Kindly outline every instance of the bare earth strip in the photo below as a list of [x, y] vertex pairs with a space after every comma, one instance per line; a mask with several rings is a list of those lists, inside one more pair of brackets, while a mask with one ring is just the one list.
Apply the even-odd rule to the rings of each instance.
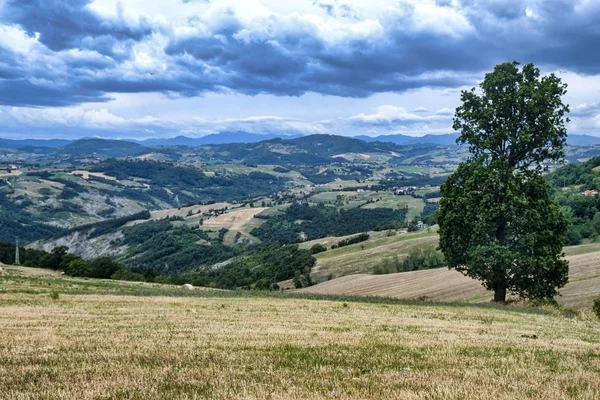
[[[433, 300], [442, 301], [463, 300], [486, 301], [492, 296], [479, 282], [464, 276], [461, 273], [444, 268], [440, 269], [383, 275], [369, 275], [363, 274], [351, 275], [328, 281], [312, 287], [300, 290], [302, 292], [324, 294], [337, 294], [391, 297], [405, 299], [411, 299], [423, 297]], [[590, 309], [593, 303], [593, 299], [600, 297], [600, 252], [567, 257], [570, 263], [570, 280], [566, 287], [562, 289], [557, 301], [567, 307], [577, 309]]]

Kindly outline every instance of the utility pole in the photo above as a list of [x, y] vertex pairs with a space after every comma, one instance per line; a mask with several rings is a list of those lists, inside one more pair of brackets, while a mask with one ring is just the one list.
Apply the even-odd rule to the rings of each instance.
[[20, 239], [16, 238], [16, 244], [15, 261], [15, 265], [20, 265], [19, 252], [19, 240]]

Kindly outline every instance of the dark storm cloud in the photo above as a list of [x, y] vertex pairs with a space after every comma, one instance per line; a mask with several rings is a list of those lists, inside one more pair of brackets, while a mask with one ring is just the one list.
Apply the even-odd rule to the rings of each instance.
[[153, 31], [143, 18], [138, 26], [134, 27], [130, 26], [123, 21], [123, 13], [122, 6], [118, 6], [118, 18], [112, 22], [101, 18], [95, 14], [87, 7], [93, 1], [89, 0], [8, 0], [5, 5], [3, 19], [20, 25], [31, 35], [39, 33], [39, 41], [53, 51], [77, 48], [84, 48], [97, 51], [102, 54], [114, 56], [113, 46], [130, 40], [137, 41], [148, 35]]
[[[151, 39], [152, 27], [143, 17], [134, 27], [126, 22], [121, 8], [116, 18], [105, 20], [89, 9], [90, 0], [10, 0], [3, 6], [1, 19], [4, 24], [20, 26], [32, 39], [39, 32], [39, 60], [55, 59], [51, 69], [6, 47], [0, 49], [0, 104], [39, 106], [75, 104], [88, 101], [107, 101], [109, 93], [157, 92], [188, 96], [217, 91], [232, 91], [251, 95], [266, 93], [283, 96], [298, 96], [308, 92], [350, 97], [364, 97], [383, 92], [399, 92], [422, 87], [455, 87], [473, 84], [477, 76], [501, 62], [516, 60], [535, 63], [550, 68], [566, 69], [581, 74], [600, 74], [600, 52], [595, 50], [600, 42], [600, 2], [546, 1], [489, 1], [463, 0], [457, 9], [449, 1], [437, 0], [438, 9], [430, 10], [431, 15], [419, 14], [414, 6], [398, 6], [398, 13], [387, 13], [375, 22], [330, 27], [318, 26], [329, 22], [272, 14], [254, 25], [231, 8], [189, 19], [185, 36], [176, 34], [174, 28], [160, 33], [167, 37], [167, 42], [159, 55], [161, 67], [146, 69], [131, 65], [134, 44]], [[332, 16], [344, 11], [353, 15], [352, 7], [334, 1], [314, 1], [316, 5]], [[425, 24], [430, 16], [436, 23]]]

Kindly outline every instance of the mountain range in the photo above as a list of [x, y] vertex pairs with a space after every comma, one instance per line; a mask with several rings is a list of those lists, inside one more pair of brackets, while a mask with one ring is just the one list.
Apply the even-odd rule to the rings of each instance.
[[[292, 139], [311, 136], [296, 135], [258, 134], [238, 131], [240, 132], [223, 132], [196, 138], [181, 136], [170, 138], [154, 138], [142, 140], [136, 140], [130, 139], [116, 142], [126, 142], [150, 147], [155, 146], [198, 146], [243, 143], [256, 143], [276, 139]], [[431, 134], [419, 137], [398, 134], [392, 135], [384, 135], [373, 137], [363, 135], [354, 137], [365, 142], [385, 142], [400, 145], [418, 145], [423, 144], [447, 146], [456, 145], [457, 133], [435, 135]], [[46, 140], [36, 139], [28, 139], [16, 140], [0, 138], [0, 148], [22, 149], [29, 147], [44, 147], [53, 148], [64, 147], [81, 140], [51, 139]], [[574, 146], [585, 146], [600, 145], [600, 137], [585, 135], [571, 134], [567, 140], [568, 144]], [[87, 140], [97, 140], [93, 138], [83, 138]], [[87, 142], [98, 144], [100, 142]]]

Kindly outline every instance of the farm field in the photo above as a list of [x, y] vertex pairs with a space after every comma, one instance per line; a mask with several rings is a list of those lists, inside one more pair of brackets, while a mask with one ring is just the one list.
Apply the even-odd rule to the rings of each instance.
[[21, 175], [22, 175], [22, 171], [17, 170], [15, 171], [9, 172], [5, 170], [1, 170], [0, 173], [0, 178], [17, 177]]
[[258, 239], [251, 237], [249, 231], [260, 225], [256, 221], [252, 222], [255, 216], [268, 209], [266, 208], [248, 208], [228, 212], [215, 218], [208, 219], [203, 223], [203, 228], [214, 230], [227, 229], [228, 231], [225, 235], [224, 242], [228, 244], [234, 244], [236, 236], [238, 232], [250, 237], [255, 241]]
[[[389, 236], [387, 231], [377, 232], [369, 232], [370, 239], [364, 242], [316, 254], [317, 263], [313, 270], [313, 275], [316, 281], [323, 281], [331, 275], [337, 277], [353, 274], [368, 273], [378, 264], [390, 257], [397, 256], [401, 259], [405, 257], [412, 248], [424, 246], [437, 246], [438, 238], [436, 231], [437, 227], [433, 226], [429, 230], [412, 233], [400, 233]], [[341, 240], [356, 236], [355, 234], [343, 237], [330, 237], [302, 243], [300, 247], [308, 249], [315, 244], [320, 243], [329, 248]]]
[[[270, 399], [481, 399], [598, 398], [600, 394], [600, 357], [599, 322], [591, 317], [568, 318], [556, 312], [506, 306], [422, 303], [385, 300], [362, 302], [351, 299], [322, 298], [317, 300], [292, 296], [247, 294], [212, 290], [185, 292], [165, 286], [63, 278], [44, 271], [7, 268], [0, 293], [0, 399], [109, 399]], [[58, 300], [50, 297], [52, 291], [58, 293]]]
[[[438, 301], [454, 301], [458, 300], [470, 302], [490, 301], [493, 297], [492, 293], [485, 290], [480, 282], [469, 278], [456, 271], [442, 268], [438, 269], [381, 275], [372, 275], [360, 274], [350, 275], [324, 282], [318, 285], [300, 290], [305, 293], [394, 297], [404, 299], [425, 298]], [[589, 249], [594, 252], [585, 252], [586, 246], [580, 246], [574, 251], [577, 255], [571, 255], [566, 257], [570, 264], [569, 283], [561, 291], [561, 295], [556, 300], [563, 306], [573, 309], [591, 309], [593, 300], [600, 297], [600, 251], [596, 250], [597, 246], [589, 244]], [[327, 266], [320, 259], [318, 266]], [[405, 242], [406, 244], [414, 242], [414, 238]]]

